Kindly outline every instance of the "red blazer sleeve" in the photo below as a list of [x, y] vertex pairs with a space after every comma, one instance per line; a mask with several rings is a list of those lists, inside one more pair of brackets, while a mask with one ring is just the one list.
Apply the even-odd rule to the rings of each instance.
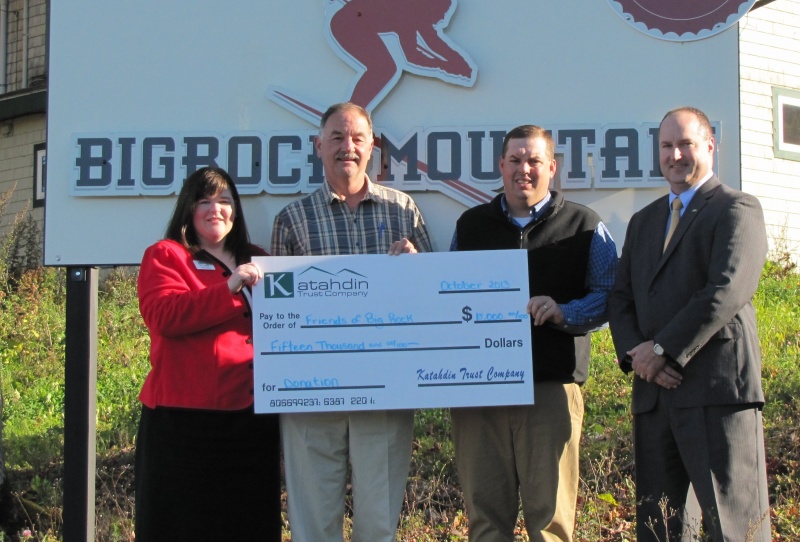
[[231, 294], [227, 286], [227, 278], [230, 273], [219, 265], [195, 261], [191, 254], [183, 247], [173, 241], [161, 241], [147, 249], [142, 261], [138, 282], [140, 311], [147, 326], [152, 332], [168, 337], [172, 337], [199, 332], [218, 325], [241, 314], [245, 306], [242, 296]]

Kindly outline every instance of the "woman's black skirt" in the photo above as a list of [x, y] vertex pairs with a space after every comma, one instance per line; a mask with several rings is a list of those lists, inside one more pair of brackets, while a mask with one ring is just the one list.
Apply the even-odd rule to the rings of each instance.
[[143, 406], [136, 447], [135, 476], [135, 529], [137, 542], [223, 540], [258, 540], [281, 542], [280, 464], [279, 422], [277, 415], [254, 414], [252, 408], [242, 411], [219, 411], [165, 408], [152, 409]]

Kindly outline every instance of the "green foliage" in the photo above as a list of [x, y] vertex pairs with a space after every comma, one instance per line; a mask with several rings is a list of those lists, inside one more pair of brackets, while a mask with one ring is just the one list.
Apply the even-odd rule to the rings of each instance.
[[[39, 268], [21, 273], [12, 281], [0, 282], [0, 372], [4, 410], [6, 460], [17, 498], [30, 504], [31, 540], [59, 539], [63, 438], [65, 270]], [[148, 367], [149, 338], [138, 311], [135, 275], [129, 268], [106, 272], [100, 287], [98, 309], [98, 403], [97, 540], [132, 540], [132, 452], [139, 413], [138, 394]], [[786, 261], [768, 263], [754, 302], [758, 315], [763, 358], [764, 387], [767, 399], [764, 415], [774, 541], [800, 539], [800, 430], [800, 278]], [[590, 379], [583, 388], [585, 404], [576, 540], [627, 541], [634, 540], [635, 496], [631, 431], [630, 398], [631, 377], [619, 371], [608, 329], [594, 334]], [[398, 541], [465, 541], [468, 525], [455, 466], [448, 409], [433, 409], [417, 411], [411, 472]], [[517, 540], [528, 540], [520, 517]]]
[[138, 311], [138, 300], [136, 294], [136, 276], [130, 269], [118, 268], [105, 278], [99, 294], [98, 323], [97, 427], [98, 437], [98, 451], [129, 447], [133, 445], [138, 423], [140, 408], [137, 398], [149, 366], [149, 339], [147, 330]]
[[442, 535], [449, 530], [449, 524], [457, 519], [454, 511], [464, 509], [455, 465], [452, 439], [450, 438], [451, 426], [449, 409], [418, 410], [415, 415], [415, 435], [413, 446], [412, 462], [406, 498], [405, 508], [409, 521], [415, 522], [424, 517]]
[[52, 269], [38, 269], [21, 274], [13, 289], [9, 288], [1, 300], [2, 312], [0, 319], [0, 369], [2, 373], [2, 393], [5, 404], [3, 419], [5, 426], [6, 460], [9, 467], [31, 468], [59, 460], [63, 443], [63, 424], [64, 294], [63, 271]]
[[578, 507], [578, 520], [575, 534], [576, 540], [631, 540], [635, 515], [635, 492], [633, 478], [632, 420], [629, 407], [631, 378], [618, 369], [610, 332], [607, 328], [593, 334], [592, 357], [590, 368], [590, 378], [583, 388], [585, 408], [581, 452], [581, 483]]
[[[0, 284], [5, 285], [12, 279], [18, 277], [23, 271], [37, 268], [41, 263], [42, 234], [27, 207], [12, 217], [6, 233], [0, 240]], [[12, 189], [0, 195], [0, 220], [4, 217], [14, 191], [13, 187]]]
[[767, 265], [754, 301], [757, 312], [762, 356], [762, 371], [766, 402], [764, 410], [764, 425], [774, 540], [800, 540], [800, 434], [797, 429], [800, 425], [800, 279], [790, 259], [784, 258], [781, 263], [773, 262]]
[[[14, 491], [21, 503], [34, 502], [44, 510], [28, 514], [36, 540], [55, 540], [59, 529], [62, 490], [60, 466], [63, 461], [65, 304], [66, 298], [65, 269], [40, 268], [23, 272], [0, 293], [0, 376], [5, 407], [3, 411], [4, 432], [3, 441], [10, 478], [16, 481]], [[118, 269], [110, 272], [102, 281], [98, 301], [97, 436], [99, 492], [97, 500], [108, 504], [109, 509], [98, 512], [98, 540], [131, 540], [119, 533], [131, 533], [132, 499], [130, 453], [121, 462], [109, 461], [119, 449], [130, 450], [134, 443], [139, 413], [138, 394], [148, 367], [149, 338], [138, 311], [135, 276], [130, 270]]]
[[[2, 370], [2, 390], [6, 403], [4, 415], [7, 462], [11, 468], [38, 468], [60, 460], [63, 443], [65, 296], [64, 269], [45, 268], [23, 273], [1, 301], [4, 313], [0, 319], [0, 366]], [[115, 270], [104, 280], [99, 293], [98, 308], [97, 426], [99, 451], [132, 446], [138, 422], [139, 406], [136, 399], [148, 367], [149, 338], [138, 311], [135, 277], [129, 270]]]
[[789, 404], [796, 400], [797, 392], [800, 388], [800, 373], [797, 369], [800, 364], [800, 304], [800, 275], [793, 273], [785, 274], [782, 268], [773, 264], [767, 266], [754, 301], [757, 313], [763, 363], [764, 388], [768, 399], [765, 409], [769, 413], [782, 410]]

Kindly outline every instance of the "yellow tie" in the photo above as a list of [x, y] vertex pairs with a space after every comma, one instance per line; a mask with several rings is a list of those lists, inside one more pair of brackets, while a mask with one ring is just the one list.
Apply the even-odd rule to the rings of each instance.
[[677, 227], [678, 223], [680, 219], [680, 213], [683, 206], [682, 202], [680, 198], [676, 197], [672, 202], [672, 210], [671, 215], [670, 224], [664, 243], [663, 250], [665, 251], [673, 234]]

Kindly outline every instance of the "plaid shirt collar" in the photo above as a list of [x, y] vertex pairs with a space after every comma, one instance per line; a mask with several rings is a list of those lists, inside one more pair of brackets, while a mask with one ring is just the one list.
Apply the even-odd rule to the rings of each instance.
[[[384, 200], [380, 191], [380, 186], [372, 182], [368, 176], [366, 176], [367, 187], [367, 191], [364, 197], [361, 201], [369, 201], [373, 200], [376, 202], [380, 202]], [[332, 190], [331, 186], [327, 179], [326, 179], [321, 189], [324, 196], [324, 200], [330, 204], [337, 202], [343, 202], [342, 198]]]

